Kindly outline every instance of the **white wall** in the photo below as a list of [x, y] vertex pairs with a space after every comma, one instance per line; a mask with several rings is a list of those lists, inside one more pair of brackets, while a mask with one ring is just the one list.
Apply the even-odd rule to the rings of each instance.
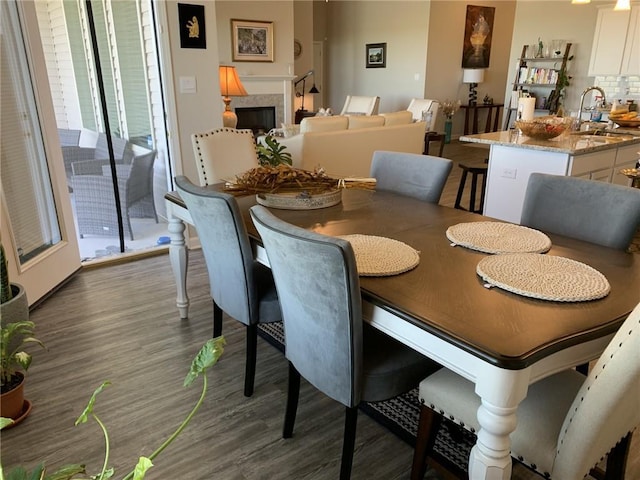
[[[380, 112], [387, 112], [406, 108], [412, 97], [423, 97], [425, 89], [426, 51], [429, 20], [429, 1], [331, 1], [325, 4], [327, 9], [326, 42], [325, 52], [327, 65], [325, 92], [326, 103], [335, 111], [340, 111], [347, 95], [380, 96]], [[387, 43], [386, 68], [365, 68], [365, 46], [369, 43]]]
[[[458, 100], [465, 104], [468, 99], [468, 85], [462, 83], [462, 54], [467, 3], [459, 1], [427, 0], [411, 1], [387, 0], [383, 1], [333, 1], [326, 3], [326, 51], [329, 75], [326, 87], [332, 107], [339, 110], [347, 94], [376, 95], [381, 97], [380, 112], [405, 109], [412, 97]], [[507, 76], [508, 58], [511, 42], [515, 1], [475, 1], [474, 5], [496, 7], [489, 69], [485, 72], [485, 82], [478, 87], [480, 100], [487, 94], [498, 104], [502, 101]], [[365, 43], [387, 43], [387, 67], [383, 69], [365, 69]], [[454, 117], [454, 133], [461, 134], [463, 126], [463, 117], [460, 113]], [[439, 114], [436, 126], [442, 130], [445, 118]]]
[[[156, 3], [161, 21], [165, 26], [160, 36], [163, 51], [170, 53], [168, 58], [165, 53], [163, 60], [163, 72], [168, 104], [169, 140], [172, 150], [174, 168], [174, 175], [183, 174], [198, 184], [198, 176], [191, 141], [191, 134], [222, 127], [222, 116], [223, 106], [220, 94], [218, 72], [219, 59], [216, 22], [215, 2], [198, 3], [205, 5], [206, 49], [180, 48], [180, 26], [178, 20], [178, 0], [169, 0]], [[196, 93], [180, 93], [180, 77], [194, 77], [196, 82]]]

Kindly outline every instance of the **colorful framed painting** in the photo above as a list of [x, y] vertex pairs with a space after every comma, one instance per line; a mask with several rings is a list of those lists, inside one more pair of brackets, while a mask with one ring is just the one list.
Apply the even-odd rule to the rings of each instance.
[[386, 43], [376, 43], [374, 44], [366, 44], [366, 68], [386, 68]]
[[232, 43], [232, 61], [263, 62], [274, 62], [273, 27], [273, 22], [231, 19]]
[[492, 36], [495, 11], [495, 7], [488, 7], [467, 5], [465, 27], [462, 62], [462, 68], [474, 69], [475, 68], [488, 68], [489, 64]]
[[180, 29], [180, 44], [181, 48], [191, 48], [206, 49], [206, 36], [204, 12], [204, 5], [196, 5], [184, 4], [178, 3], [178, 10]]

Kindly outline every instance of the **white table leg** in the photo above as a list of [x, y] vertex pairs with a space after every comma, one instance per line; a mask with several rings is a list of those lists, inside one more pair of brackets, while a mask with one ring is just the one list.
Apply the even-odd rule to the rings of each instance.
[[185, 240], [184, 233], [186, 227], [183, 221], [175, 216], [169, 215], [168, 232], [169, 230], [171, 241], [169, 251], [170, 260], [174, 275], [177, 291], [177, 295], [176, 304], [180, 314], [181, 319], [188, 319], [189, 299], [187, 293], [186, 284], [188, 260], [188, 251]]
[[507, 480], [511, 479], [512, 465], [510, 453], [511, 447], [510, 434], [515, 430], [517, 421], [516, 413], [518, 405], [525, 397], [528, 388], [529, 370], [515, 371], [503, 370], [494, 368], [479, 377], [476, 386], [476, 392], [482, 399], [482, 403], [477, 412], [477, 417], [481, 428], [477, 435], [477, 441], [470, 454], [469, 463], [469, 479], [474, 480], [480, 479], [487, 480]]

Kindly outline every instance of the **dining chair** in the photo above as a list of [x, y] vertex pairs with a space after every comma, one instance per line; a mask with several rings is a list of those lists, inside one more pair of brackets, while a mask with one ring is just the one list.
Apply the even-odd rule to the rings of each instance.
[[376, 189], [390, 191], [431, 203], [438, 203], [453, 164], [452, 160], [434, 156], [398, 152], [382, 151], [374, 151], [372, 159], [370, 176], [376, 179]]
[[[638, 304], [619, 329], [587, 377], [573, 370], [566, 370], [538, 381], [530, 386], [526, 397], [518, 407], [516, 430], [511, 434], [512, 456], [545, 478], [564, 480], [583, 479], [608, 454], [604, 478], [623, 480], [629, 443], [633, 431], [640, 423], [640, 409], [637, 402], [640, 396], [640, 304]], [[438, 426], [445, 416], [474, 433], [480, 429], [476, 414], [482, 402], [474, 391], [474, 384], [449, 370], [442, 369], [422, 381], [419, 388], [421, 410], [411, 480], [423, 479], [427, 458], [432, 451]]]
[[237, 175], [258, 166], [258, 158], [252, 130], [240, 130], [229, 128], [222, 128], [203, 133], [196, 133], [191, 136], [193, 149], [195, 156], [200, 185], [204, 186], [227, 180], [233, 181]]
[[427, 375], [438, 369], [439, 365], [389, 337], [363, 322], [360, 286], [354, 252], [349, 241], [323, 235], [294, 226], [279, 219], [262, 206], [256, 205], [250, 211], [253, 221], [261, 237], [275, 280], [283, 315], [286, 357], [289, 363], [289, 379], [283, 438], [292, 437], [296, 415], [301, 376], [326, 395], [346, 406], [345, 422], [340, 476], [342, 480], [350, 478], [355, 442], [358, 406], [362, 402], [373, 402], [387, 400], [414, 388], [422, 375]]
[[248, 397], [253, 395], [257, 352], [257, 324], [281, 321], [280, 307], [272, 275], [269, 269], [254, 259], [249, 239], [244, 222], [235, 198], [231, 195], [195, 185], [184, 176], [177, 176], [175, 180], [177, 190], [187, 206], [198, 234], [204, 255], [210, 282], [210, 292], [213, 302], [213, 338], [222, 335], [222, 322], [223, 312], [246, 326], [246, 357], [244, 395]]
[[342, 109], [340, 115], [374, 115], [378, 114], [380, 96], [363, 96], [347, 95]]
[[548, 233], [553, 233], [621, 250], [627, 250], [640, 225], [640, 189], [573, 177], [552, 175], [539, 173], [532, 173], [529, 178], [522, 211], [520, 224], [532, 228], [538, 229]]

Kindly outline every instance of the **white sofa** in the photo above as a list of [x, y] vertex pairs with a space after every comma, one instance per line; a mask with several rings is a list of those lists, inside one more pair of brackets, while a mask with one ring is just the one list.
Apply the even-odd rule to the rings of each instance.
[[286, 138], [278, 139], [279, 143], [287, 147], [286, 151], [292, 154], [293, 166], [309, 170], [321, 167], [331, 176], [340, 178], [351, 177], [368, 177], [373, 153], [377, 150], [393, 151], [419, 154], [423, 152], [425, 128], [424, 122], [413, 122], [410, 111], [402, 111], [369, 116], [351, 116], [307, 117], [302, 120], [299, 134]]

